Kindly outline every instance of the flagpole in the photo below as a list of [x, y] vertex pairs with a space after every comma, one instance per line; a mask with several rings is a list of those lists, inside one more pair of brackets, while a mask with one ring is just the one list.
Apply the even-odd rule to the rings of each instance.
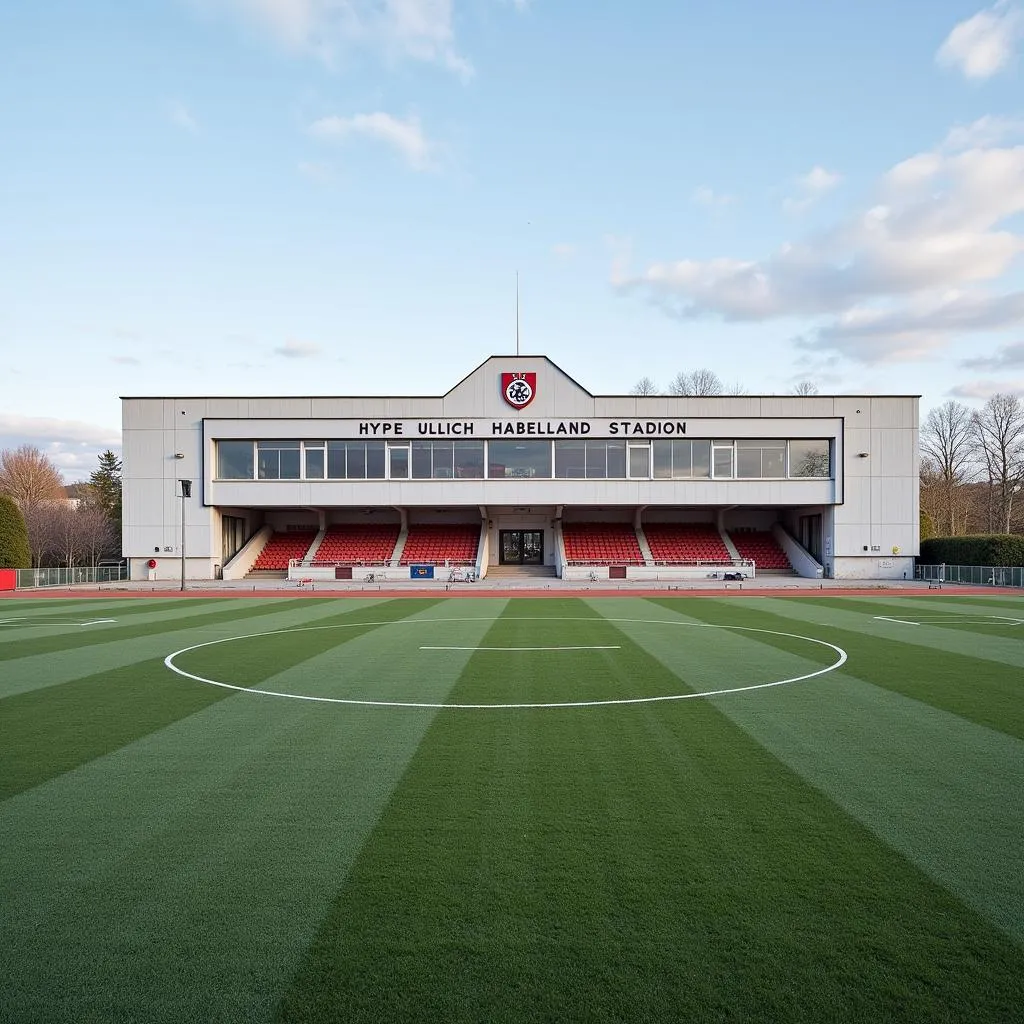
[[516, 355], [519, 356], [520, 352], [520, 309], [519, 286], [519, 273], [517, 269], [516, 274]]

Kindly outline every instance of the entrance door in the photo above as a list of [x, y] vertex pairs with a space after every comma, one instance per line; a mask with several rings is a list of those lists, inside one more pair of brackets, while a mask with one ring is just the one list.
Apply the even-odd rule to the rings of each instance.
[[499, 539], [500, 557], [500, 564], [543, 564], [543, 530], [501, 530]]

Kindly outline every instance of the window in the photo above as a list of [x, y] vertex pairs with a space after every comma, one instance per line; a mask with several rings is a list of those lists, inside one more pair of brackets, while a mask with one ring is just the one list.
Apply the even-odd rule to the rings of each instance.
[[789, 477], [831, 478], [830, 454], [830, 442], [826, 439], [815, 439], [807, 440], [802, 439], [789, 441]]
[[552, 478], [552, 445], [550, 441], [502, 440], [493, 440], [488, 443], [488, 478], [506, 478], [510, 477], [525, 478]]
[[222, 440], [217, 442], [217, 479], [230, 480], [246, 479], [250, 480], [254, 478], [254, 442], [250, 440], [241, 441], [233, 440]]
[[732, 478], [734, 474], [733, 463], [734, 447], [732, 442], [717, 441], [712, 443], [712, 458], [713, 474], [715, 478]]
[[257, 442], [257, 474], [259, 479], [300, 479], [300, 442], [296, 440], [267, 440]]
[[562, 441], [555, 441], [555, 478], [583, 478], [586, 474], [586, 442], [582, 440]]
[[744, 439], [736, 441], [736, 476], [742, 478], [781, 478], [785, 476], [785, 440], [758, 440]]
[[641, 445], [629, 444], [628, 449], [628, 463], [629, 469], [628, 476], [632, 479], [649, 479], [651, 474], [651, 446], [648, 442]]
[[325, 441], [305, 441], [303, 445], [305, 464], [305, 471], [304, 475], [306, 479], [323, 479], [325, 472]]
[[387, 448], [389, 459], [389, 475], [391, 479], [407, 479], [409, 475], [409, 445], [405, 443], [390, 443]]
[[459, 440], [454, 442], [454, 470], [456, 478], [465, 479], [482, 479], [484, 474], [484, 442], [480, 440]]
[[327, 474], [329, 479], [383, 479], [385, 466], [385, 442], [356, 440], [350, 441], [332, 440], [327, 442]]

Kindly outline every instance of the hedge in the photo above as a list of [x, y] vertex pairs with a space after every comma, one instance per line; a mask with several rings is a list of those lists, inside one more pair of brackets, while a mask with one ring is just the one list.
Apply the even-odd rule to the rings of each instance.
[[937, 564], [1015, 567], [1024, 566], [1024, 535], [993, 534], [952, 537], [939, 537], [923, 540], [920, 545], [921, 553], [917, 559], [918, 564], [931, 565]]
[[16, 503], [8, 495], [0, 495], [0, 568], [28, 568], [32, 565], [27, 531], [24, 519]]

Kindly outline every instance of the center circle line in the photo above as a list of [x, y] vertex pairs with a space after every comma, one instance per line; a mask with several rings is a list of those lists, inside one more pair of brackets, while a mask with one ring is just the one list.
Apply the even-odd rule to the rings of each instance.
[[[814, 638], [781, 631], [725, 624], [680, 622], [676, 620], [655, 620], [582, 616], [552, 618], [548, 616], [482, 617], [477, 616], [437, 619], [410, 619], [344, 623], [316, 626], [295, 627], [217, 639], [183, 648], [166, 656], [163, 662], [167, 668], [181, 676], [206, 684], [246, 693], [312, 702], [373, 707], [397, 707], [442, 710], [500, 710], [573, 708], [657, 703], [727, 695], [766, 689], [815, 678], [840, 668], [849, 659], [846, 651], [834, 644]], [[327, 697], [289, 693], [236, 685], [190, 673], [173, 663], [175, 658], [194, 650], [234, 641], [296, 632], [404, 624], [433, 625], [441, 623], [469, 621], [577, 621], [665, 625], [687, 628], [728, 629], [779, 636], [805, 641], [829, 648], [840, 656], [837, 661], [817, 671], [790, 678], [745, 686], [673, 695], [582, 701], [560, 702], [456, 704], [450, 703], [370, 700]]]

